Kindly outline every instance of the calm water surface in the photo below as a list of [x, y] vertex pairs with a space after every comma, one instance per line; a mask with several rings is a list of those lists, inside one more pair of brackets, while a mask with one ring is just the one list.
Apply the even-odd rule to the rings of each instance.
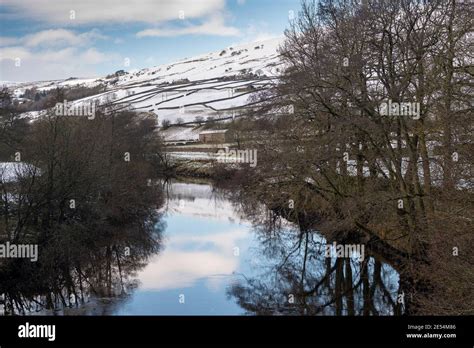
[[179, 183], [173, 183], [169, 188], [165, 219], [166, 225], [163, 238], [163, 248], [138, 275], [140, 285], [129, 299], [113, 311], [115, 315], [183, 315], [243, 314], [244, 310], [232, 299], [226, 293], [230, 286], [242, 279], [243, 275], [252, 273], [252, 247], [258, 242], [253, 234], [251, 225], [237, 214], [229, 201], [215, 196], [210, 185]]
[[211, 184], [200, 184], [188, 182], [175, 182], [164, 186], [167, 198], [163, 209], [163, 218], [156, 227], [157, 233], [161, 233], [161, 249], [144, 260], [137, 270], [123, 275], [131, 286], [125, 287], [120, 296], [106, 297], [87, 296], [84, 304], [65, 309], [57, 309], [53, 312], [41, 310], [28, 314], [101, 315], [250, 315], [256, 314], [275, 315], [388, 315], [399, 314], [402, 309], [396, 298], [400, 295], [398, 273], [389, 265], [376, 256], [367, 252], [362, 262], [357, 254], [347, 258], [326, 257], [324, 251], [326, 240], [317, 232], [302, 233], [297, 226], [274, 214], [264, 207], [248, 210], [248, 204], [232, 201], [220, 190], [215, 190]]
[[[173, 183], [168, 187], [165, 220], [166, 226], [163, 237], [163, 247], [137, 275], [138, 287], [123, 300], [109, 302], [101, 300], [97, 306], [93, 306], [91, 314], [136, 315], [230, 315], [253, 314], [306, 314], [343, 315], [347, 314], [390, 315], [395, 311], [399, 278], [397, 272], [390, 266], [370, 257], [364, 269], [358, 257], [339, 260], [327, 260], [322, 250], [325, 240], [318, 233], [312, 233], [308, 239], [301, 238], [298, 229], [284, 220], [278, 237], [270, 237], [246, 219], [232, 202], [215, 193], [211, 184]], [[319, 284], [324, 277], [323, 285], [314, 290], [314, 284]]]

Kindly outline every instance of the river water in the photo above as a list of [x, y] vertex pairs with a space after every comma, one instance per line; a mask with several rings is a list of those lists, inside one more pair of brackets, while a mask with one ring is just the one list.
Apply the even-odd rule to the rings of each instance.
[[[263, 228], [248, 221], [235, 204], [214, 190], [211, 184], [176, 182], [167, 186], [167, 201], [164, 208], [165, 228], [163, 234], [163, 247], [137, 275], [139, 286], [125, 299], [101, 308], [104, 314], [123, 315], [230, 315], [253, 314], [311, 314], [336, 315], [357, 314], [374, 315], [393, 315], [397, 309], [398, 274], [391, 266], [367, 255], [366, 264], [360, 261], [360, 254], [344, 259], [328, 259], [323, 252], [324, 238], [316, 233], [302, 238], [297, 228], [286, 221], [280, 222], [279, 232], [271, 235]], [[318, 288], [314, 290], [315, 284], [322, 283]]]
[[257, 242], [251, 232], [251, 225], [237, 214], [228, 200], [216, 196], [213, 192], [212, 186], [207, 184], [181, 183], [174, 183], [168, 186], [165, 219], [166, 226], [163, 236], [163, 249], [151, 259], [147, 266], [138, 275], [140, 285], [131, 297], [115, 310], [113, 314], [124, 315], [216, 315], [240, 314], [245, 311], [229, 298], [226, 293], [230, 285], [239, 281], [243, 274], [249, 274], [252, 269], [251, 247]]
[[24, 314], [95, 315], [344, 315], [392, 315], [404, 312], [397, 270], [366, 250], [365, 256], [358, 252], [346, 257], [326, 256], [325, 251], [326, 239], [316, 231], [302, 232], [296, 225], [273, 215], [263, 206], [250, 212], [227, 191], [215, 189], [211, 183], [173, 182], [164, 185], [166, 201], [162, 209], [162, 217], [155, 227], [160, 235], [161, 248], [143, 261], [141, 266], [130, 272], [123, 271], [121, 276], [134, 286], [125, 287], [119, 296], [98, 296], [89, 293], [81, 305], [51, 310], [39, 310]]

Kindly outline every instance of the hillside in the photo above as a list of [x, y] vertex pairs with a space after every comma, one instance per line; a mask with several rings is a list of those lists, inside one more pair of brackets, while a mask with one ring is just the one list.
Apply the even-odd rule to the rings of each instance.
[[[283, 40], [279, 38], [236, 46], [167, 64], [154, 67], [108, 75], [107, 77], [92, 79], [73, 79], [14, 84], [10, 82], [4, 84], [11, 88], [16, 99], [21, 100], [25, 90], [35, 87], [39, 91], [45, 91], [59, 87], [83, 86], [92, 87], [101, 84], [105, 86], [105, 92], [74, 101], [78, 103], [97, 99], [101, 105], [113, 105], [118, 109], [126, 109], [150, 112], [157, 116], [160, 125], [165, 119], [172, 123], [184, 123], [194, 121], [196, 117], [222, 119], [233, 117], [250, 104], [249, 97], [256, 92], [267, 87], [269, 82], [279, 74], [282, 68], [282, 64], [279, 58], [278, 48]], [[25, 116], [33, 118], [38, 117], [42, 112], [28, 112]]]

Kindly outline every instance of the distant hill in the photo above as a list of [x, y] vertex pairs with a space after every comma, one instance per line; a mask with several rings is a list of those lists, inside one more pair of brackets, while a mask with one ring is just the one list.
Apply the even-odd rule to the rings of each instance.
[[[105, 85], [105, 92], [77, 100], [76, 104], [96, 98], [101, 104], [110, 104], [119, 109], [127, 109], [151, 112], [157, 116], [160, 124], [163, 120], [167, 120], [173, 124], [194, 121], [197, 116], [204, 119], [210, 116], [216, 119], [230, 118], [250, 104], [249, 97], [256, 92], [267, 87], [269, 82], [277, 77], [283, 68], [277, 49], [282, 42], [281, 38], [228, 47], [219, 51], [181, 60], [173, 63], [139, 70], [119, 71], [102, 78], [83, 79], [79, 78], [72, 78], [64, 80], [47, 81], [27, 83], [12, 83], [4, 84], [14, 91], [14, 96], [19, 99], [26, 89], [34, 87], [41, 91], [62, 87], [82, 86], [91, 87], [101, 84]], [[30, 112], [27, 116], [38, 117], [42, 112]]]

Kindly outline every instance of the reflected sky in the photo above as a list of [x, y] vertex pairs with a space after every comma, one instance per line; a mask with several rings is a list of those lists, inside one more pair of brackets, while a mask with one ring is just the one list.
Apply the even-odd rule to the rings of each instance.
[[[395, 310], [399, 279], [397, 272], [390, 266], [371, 257], [364, 263], [359, 262], [357, 256], [347, 260], [326, 260], [322, 251], [325, 240], [319, 233], [311, 233], [302, 243], [300, 230], [284, 219], [277, 237], [269, 237], [239, 214], [235, 205], [219, 193], [214, 192], [210, 184], [172, 183], [167, 188], [168, 200], [164, 207], [166, 227], [163, 237], [163, 247], [137, 275], [139, 286], [126, 298], [108, 309], [107, 313], [115, 315], [224, 315], [265, 314], [362, 315], [393, 315]], [[289, 305], [286, 299], [290, 293], [299, 294], [295, 304]], [[309, 294], [310, 289], [317, 283], [323, 284]]]
[[[231, 299], [226, 294], [227, 287], [241, 277], [240, 273], [250, 272], [249, 252], [252, 241], [251, 226], [240, 217], [228, 200], [220, 199], [213, 194], [211, 186], [207, 185], [175, 183], [171, 185], [166, 209], [167, 213], [165, 217], [167, 227], [163, 237], [164, 247], [138, 275], [140, 285], [129, 299], [113, 314], [124, 315], [171, 315], [242, 314], [243, 310]], [[184, 295], [184, 303], [180, 303], [180, 295]]]

